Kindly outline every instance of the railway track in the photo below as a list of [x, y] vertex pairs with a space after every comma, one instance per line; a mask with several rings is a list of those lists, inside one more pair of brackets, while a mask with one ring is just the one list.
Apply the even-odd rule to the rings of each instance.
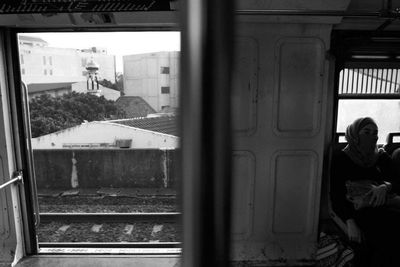
[[181, 213], [177, 212], [165, 212], [161, 213], [40, 213], [40, 221], [43, 222], [66, 221], [73, 222], [92, 222], [96, 221], [107, 222], [144, 222], [148, 221], [171, 222], [178, 222], [181, 217]]
[[154, 212], [159, 213], [169, 213], [178, 211], [178, 203], [175, 197], [110, 197], [89, 196], [85, 195], [85, 196], [50, 197], [39, 197], [39, 210], [44, 213], [150, 213]]
[[90, 214], [82, 213], [41, 213], [38, 231], [38, 236], [39, 246], [47, 249], [52, 248], [86, 248], [93, 247], [118, 249], [123, 248], [175, 248], [179, 246], [181, 238], [180, 224], [181, 214], [175, 212], [173, 213], [138, 213], [134, 214], [124, 213], [94, 213]]

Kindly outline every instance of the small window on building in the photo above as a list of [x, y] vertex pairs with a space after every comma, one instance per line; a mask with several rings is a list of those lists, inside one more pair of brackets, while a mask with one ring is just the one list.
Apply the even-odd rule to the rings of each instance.
[[46, 65], [46, 56], [43, 56], [43, 64]]
[[169, 74], [170, 72], [170, 71], [169, 67], [161, 67], [161, 69], [160, 73], [163, 74]]
[[51, 68], [49, 71], [49, 75], [53, 75], [53, 70]]
[[52, 65], [52, 56], [49, 56], [49, 65]]
[[169, 94], [170, 92], [170, 87], [161, 87], [161, 93], [164, 94]]
[[24, 64], [24, 59], [23, 55], [20, 55], [20, 64]]
[[44, 73], [44, 75], [47, 75], [47, 70], [45, 68]]
[[25, 69], [23, 67], [21, 70], [22, 75], [25, 75]]

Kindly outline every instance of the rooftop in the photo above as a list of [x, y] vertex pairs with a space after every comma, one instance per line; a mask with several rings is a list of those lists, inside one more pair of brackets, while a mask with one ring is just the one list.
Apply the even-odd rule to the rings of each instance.
[[138, 96], [121, 96], [123, 97], [119, 97], [116, 101], [116, 105], [123, 109], [125, 112], [127, 117], [134, 118], [142, 117], [146, 117], [149, 114], [157, 112], [142, 98]]
[[43, 43], [47, 45], [48, 43], [44, 40], [42, 38], [29, 36], [19, 35], [19, 40], [34, 42], [38, 42]]
[[124, 125], [132, 127], [139, 128], [151, 131], [177, 136], [179, 136], [178, 125], [178, 117], [173, 115], [171, 116], [148, 117], [135, 118], [109, 121], [107, 122], [114, 123]]
[[45, 91], [52, 90], [67, 89], [71, 89], [71, 84], [75, 83], [73, 82], [67, 82], [65, 83], [35, 83], [29, 84], [27, 85], [28, 93], [32, 93]]

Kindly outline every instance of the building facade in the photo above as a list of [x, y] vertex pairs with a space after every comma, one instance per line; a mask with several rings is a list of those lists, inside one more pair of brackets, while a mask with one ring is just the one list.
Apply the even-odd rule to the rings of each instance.
[[124, 90], [125, 96], [137, 96], [142, 98], [154, 109], [158, 112], [179, 107], [179, 60], [180, 52], [176, 51], [171, 52], [160, 52], [123, 56], [124, 84]]
[[20, 63], [22, 80], [25, 84], [40, 83], [57, 83], [87, 81], [87, 73], [86, 66], [89, 61], [93, 60], [97, 62], [99, 66], [99, 78], [115, 82], [115, 56], [107, 54], [106, 48], [93, 47], [89, 49], [59, 48], [49, 47], [47, 42], [40, 38], [19, 35], [19, 47]]

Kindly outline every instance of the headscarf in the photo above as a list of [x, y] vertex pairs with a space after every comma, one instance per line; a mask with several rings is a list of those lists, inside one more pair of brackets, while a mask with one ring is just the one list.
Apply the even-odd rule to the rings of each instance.
[[359, 133], [361, 129], [370, 124], [377, 125], [373, 119], [369, 117], [365, 117], [354, 120], [354, 122], [347, 127], [345, 137], [348, 143], [348, 144], [343, 150], [352, 160], [355, 163], [363, 167], [371, 167], [377, 162], [378, 158], [378, 150], [376, 146], [374, 150], [367, 150], [360, 145]]

